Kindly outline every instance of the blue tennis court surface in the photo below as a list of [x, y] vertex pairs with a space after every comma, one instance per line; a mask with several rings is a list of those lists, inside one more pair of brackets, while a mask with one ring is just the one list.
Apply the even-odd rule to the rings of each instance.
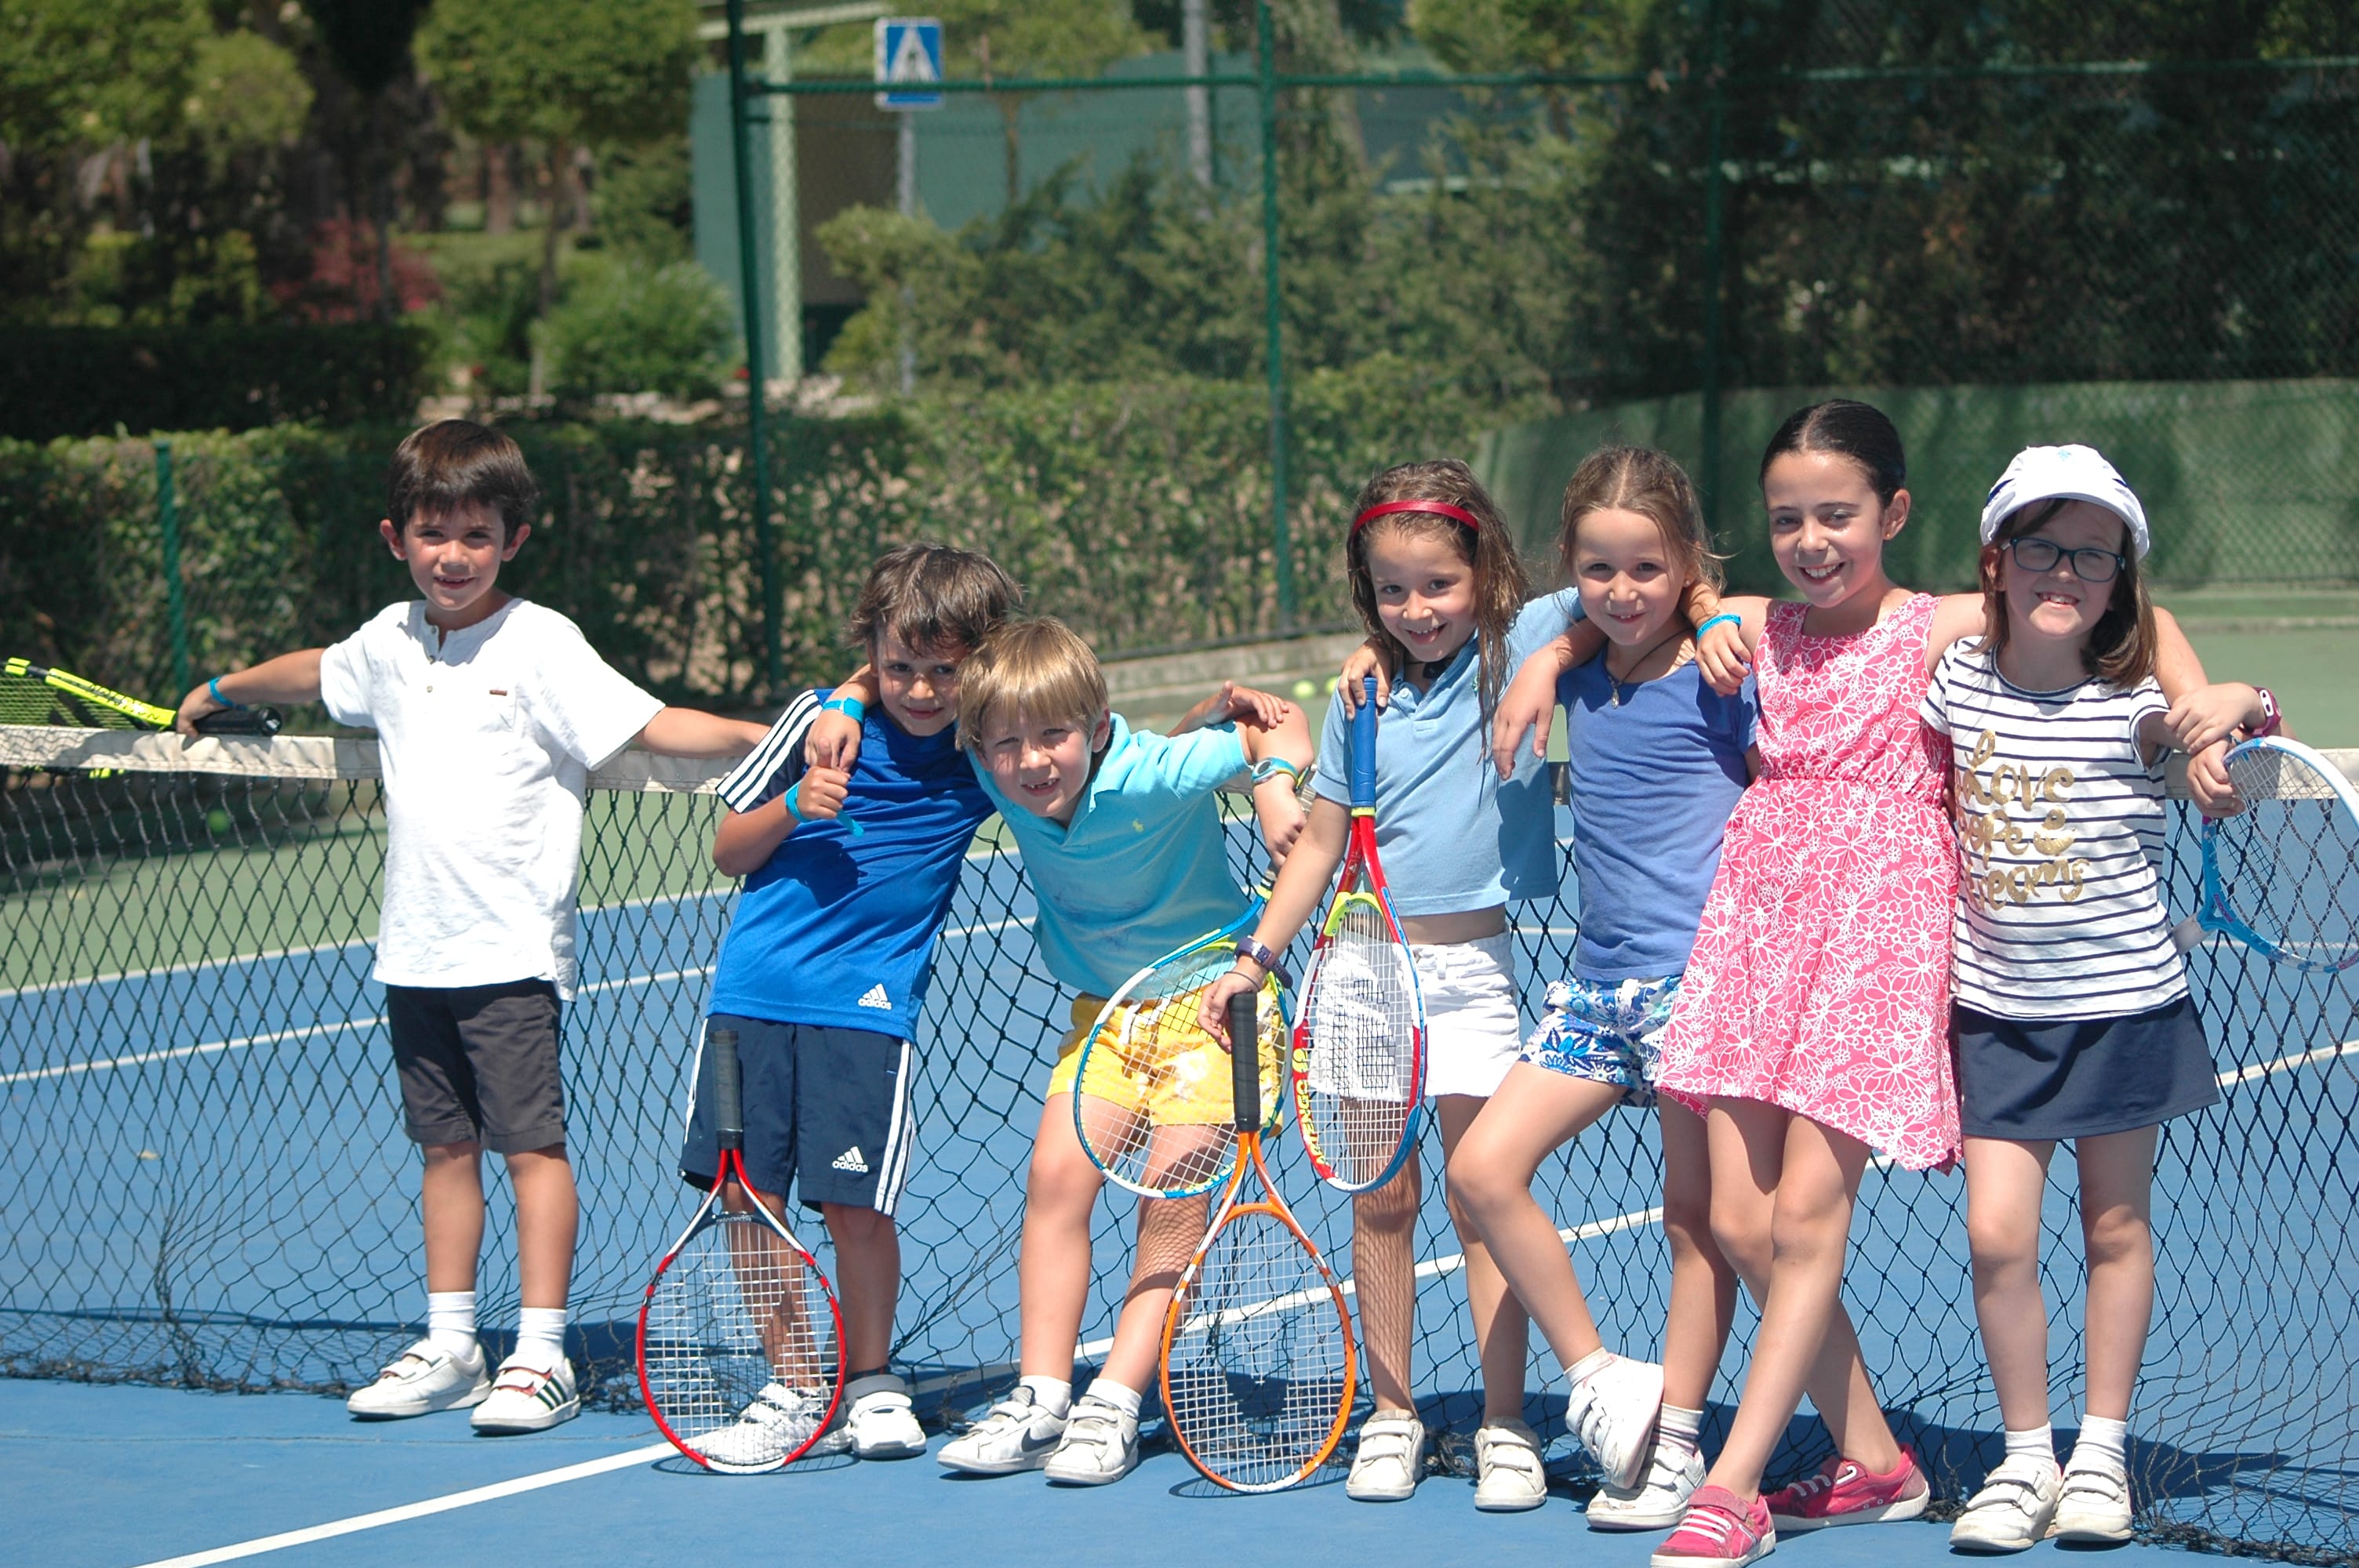
[[[1661, 1534], [1611, 1536], [1586, 1530], [1573, 1493], [1561, 1487], [1543, 1509], [1521, 1515], [1477, 1514], [1467, 1480], [1432, 1477], [1404, 1505], [1355, 1505], [1332, 1475], [1325, 1483], [1265, 1498], [1211, 1494], [1175, 1450], [1159, 1449], [1124, 1482], [1095, 1489], [1050, 1488], [1037, 1474], [980, 1480], [953, 1476], [925, 1458], [886, 1465], [817, 1460], [774, 1476], [711, 1477], [646, 1452], [657, 1436], [644, 1417], [592, 1413], [551, 1433], [523, 1439], [472, 1439], [462, 1411], [387, 1425], [353, 1422], [332, 1400], [286, 1395], [262, 1398], [0, 1381], [0, 1481], [13, 1559], [125, 1568], [203, 1554], [211, 1561], [245, 1561], [248, 1552], [210, 1554], [285, 1534], [299, 1538], [253, 1559], [277, 1568], [358, 1568], [424, 1563], [568, 1562], [622, 1564], [838, 1558], [882, 1568], [1026, 1568], [1041, 1563], [1284, 1561], [1298, 1554], [1333, 1563], [1399, 1560], [1557, 1568], [1570, 1553], [1603, 1568], [1642, 1568]], [[1821, 1532], [1781, 1544], [1776, 1561], [1800, 1568], [1906, 1568], [1949, 1558], [1946, 1526], [1911, 1523]], [[615, 1467], [434, 1512], [365, 1523], [365, 1516], [604, 1463]], [[354, 1520], [364, 1527], [323, 1537], [320, 1528]]]
[[[11, 1530], [61, 1561], [140, 1563], [624, 1454], [655, 1441], [628, 1370], [628, 1336], [646, 1275], [689, 1211], [672, 1163], [705, 986], [734, 895], [702, 869], [710, 798], [603, 790], [592, 795], [580, 997], [566, 1015], [571, 1139], [586, 1205], [571, 1346], [593, 1411], [550, 1435], [477, 1442], [459, 1416], [384, 1426], [352, 1423], [332, 1397], [240, 1398], [184, 1389], [335, 1390], [364, 1379], [417, 1332], [416, 1156], [403, 1139], [368, 953], [383, 838], [358, 788], [303, 807], [228, 797], [234, 834], [151, 839], [8, 883], [0, 946], [0, 1176], [18, 1221], [0, 1237], [0, 1357], [14, 1374], [179, 1384], [179, 1390], [0, 1379]], [[2359, 1490], [2352, 1467], [2359, 1249], [2347, 1233], [2359, 1181], [2359, 1017], [2346, 982], [2279, 971], [2217, 941], [2190, 957], [2226, 1092], [2223, 1105], [2168, 1129], [2156, 1180], [2161, 1288], [2133, 1431], [2147, 1527], [2352, 1551]], [[817, 1505], [894, 1553], [955, 1546], [963, 1561], [1102, 1555], [1092, 1531], [1186, 1530], [1205, 1551], [1399, 1544], [1455, 1552], [1582, 1550], [1636, 1563], [1650, 1542], [1587, 1535], [1566, 1499], [1529, 1519], [1476, 1517], [1463, 1479], [1442, 1476], [1401, 1509], [1349, 1506], [1334, 1485], [1273, 1499], [1217, 1499], [1167, 1450], [1104, 1493], [1048, 1493], [1037, 1477], [981, 1484], [940, 1478], [930, 1465], [807, 1466], [796, 1476], [721, 1481], [637, 1456], [599, 1474], [287, 1551], [349, 1563], [516, 1541], [618, 1562], [662, 1554], [679, 1528], [772, 1529], [788, 1544]], [[1022, 1177], [1065, 1004], [1032, 954], [1029, 894], [1014, 859], [978, 846], [949, 921], [922, 1033], [921, 1148], [902, 1215], [908, 1275], [895, 1348], [930, 1422], [955, 1422], [984, 1404], [1013, 1370]], [[1885, 1400], [1948, 1497], [1967, 1490], [1997, 1453], [1996, 1413], [1973, 1326], [1960, 1179], [1875, 1170], [1864, 1187], [1845, 1292]], [[1659, 1157], [1650, 1117], [1618, 1111], [1541, 1173], [1609, 1344], [1642, 1355], [1658, 1346], [1669, 1274], [1658, 1225]], [[1462, 1465], [1479, 1405], [1455, 1242], [1440, 1209], [1438, 1147], [1429, 1141], [1416, 1382], [1446, 1460]], [[2045, 1216], [2057, 1424], [2078, 1412], [2080, 1275], [2070, 1155], [2060, 1155]], [[1122, 1282], [1132, 1207], [1103, 1204], [1082, 1359], [1101, 1356]], [[1316, 1184], [1289, 1133], [1278, 1145], [1277, 1177], [1330, 1257], [1350, 1268], [1348, 1207]], [[1563, 968], [1578, 914], [1569, 878], [1563, 903], [1516, 911], [1526, 996]], [[1560, 1377], [1536, 1344], [1527, 1407], [1569, 1500], [1587, 1472], [1561, 1426]], [[1786, 1557], [1946, 1551], [1940, 1530], [1893, 1526], [1788, 1543]], [[482, 1287], [488, 1328], [514, 1323], [513, 1240], [496, 1189]], [[1736, 1399], [1752, 1319], [1742, 1306], [1706, 1443]], [[1779, 1460], [1780, 1479], [1816, 1462], [1824, 1440], [1805, 1418]], [[2187, 909], [2194, 855], [2185, 823], [2174, 837], [2173, 905]], [[1233, 840], [1242, 881], [1254, 851], [1241, 826]], [[31, 933], [67, 933], [31, 961]]]

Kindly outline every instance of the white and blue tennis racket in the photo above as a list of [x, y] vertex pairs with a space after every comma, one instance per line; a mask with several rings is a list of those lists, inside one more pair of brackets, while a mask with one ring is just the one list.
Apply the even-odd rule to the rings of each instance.
[[2332, 760], [2299, 741], [2266, 736], [2235, 745], [2224, 759], [2228, 778], [2246, 809], [2234, 816], [2206, 820], [2201, 833], [2201, 902], [2196, 923], [2203, 933], [2225, 935], [2277, 964], [2303, 971], [2337, 973], [2359, 962], [2359, 791]]

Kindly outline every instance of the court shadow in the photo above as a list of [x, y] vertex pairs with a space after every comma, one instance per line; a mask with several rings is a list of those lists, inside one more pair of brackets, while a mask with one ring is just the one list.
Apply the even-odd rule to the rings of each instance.
[[1262, 1493], [1240, 1491], [1220, 1485], [1198, 1472], [1191, 1472], [1188, 1477], [1168, 1488], [1168, 1495], [1180, 1498], [1237, 1500], [1277, 1496], [1343, 1484], [1348, 1476], [1348, 1463], [1340, 1456], [1324, 1465], [1303, 1480], [1276, 1492]]
[[662, 1473], [724, 1482], [757, 1480], [771, 1476], [821, 1474], [852, 1466], [859, 1462], [854, 1455], [845, 1453], [806, 1458], [778, 1470], [740, 1474], [711, 1470], [680, 1454], [675, 1453], [653, 1463], [651, 1468]]

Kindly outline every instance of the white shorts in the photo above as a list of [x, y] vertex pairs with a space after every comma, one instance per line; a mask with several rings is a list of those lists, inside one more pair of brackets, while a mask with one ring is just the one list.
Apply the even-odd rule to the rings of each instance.
[[1427, 1096], [1462, 1095], [1488, 1098], [1523, 1052], [1512, 935], [1505, 932], [1467, 943], [1411, 946], [1428, 1027]]

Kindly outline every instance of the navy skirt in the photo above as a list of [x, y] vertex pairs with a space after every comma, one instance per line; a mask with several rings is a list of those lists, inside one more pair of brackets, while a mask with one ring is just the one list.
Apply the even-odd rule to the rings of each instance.
[[1953, 1004], [1951, 1024], [1963, 1135], [2024, 1141], [2062, 1140], [2119, 1132], [2154, 1125], [2217, 1102], [2221, 1098], [2207, 1042], [2190, 998], [2147, 1011], [2112, 1018], [2013, 1021]]

